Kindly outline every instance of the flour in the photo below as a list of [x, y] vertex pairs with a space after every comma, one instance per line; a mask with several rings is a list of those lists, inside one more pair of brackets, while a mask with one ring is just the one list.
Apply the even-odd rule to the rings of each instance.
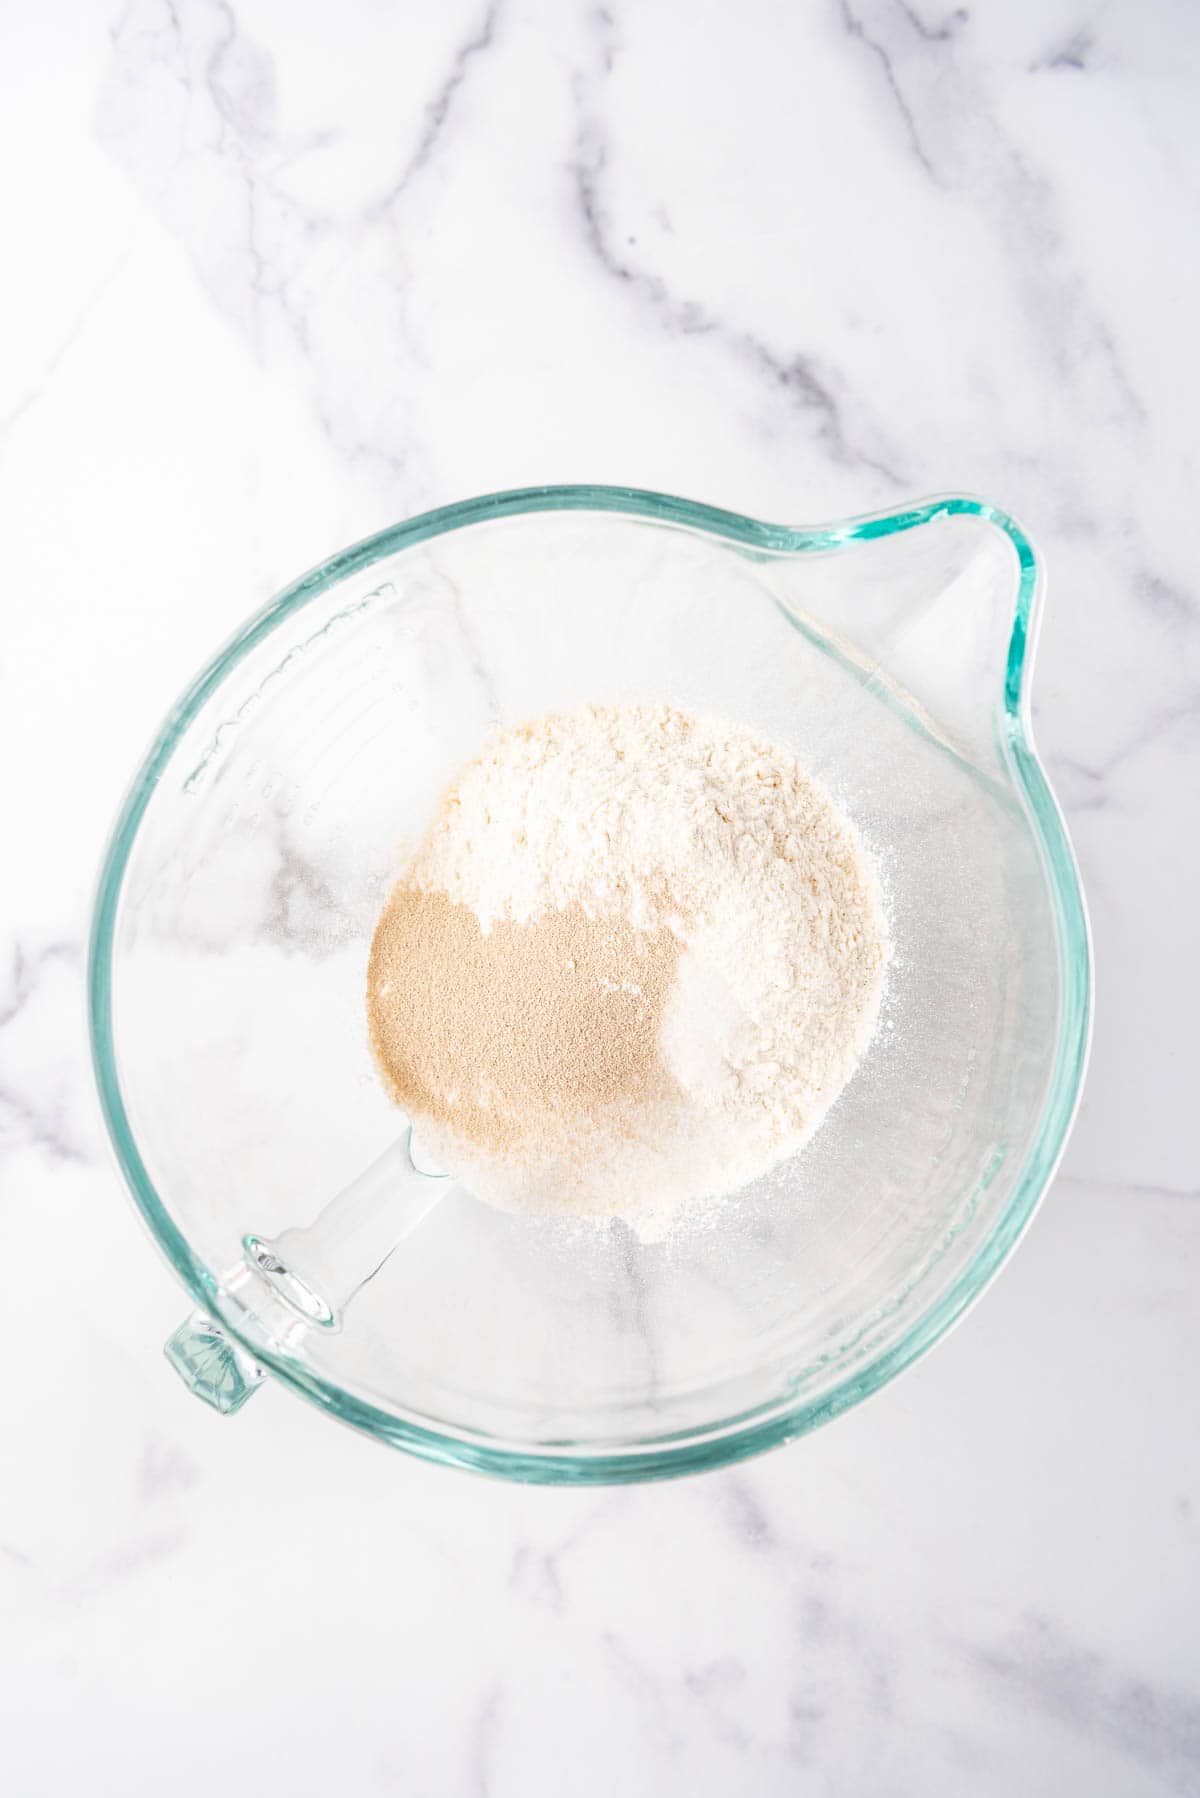
[[[413, 1110], [435, 1151], [486, 1200], [526, 1212], [625, 1218], [646, 1237], [660, 1235], [687, 1200], [732, 1192], [804, 1145], [852, 1074], [876, 1024], [888, 950], [878, 884], [856, 831], [788, 753], [741, 726], [660, 707], [589, 707], [540, 719], [501, 735], [461, 772], [409, 864], [397, 894], [436, 894], [469, 928], [473, 974], [458, 951], [439, 962], [433, 984], [455, 1018], [456, 1061], [437, 1063], [414, 1002], [389, 1007], [377, 934], [368, 998], [377, 1057], [395, 1096]], [[495, 995], [520, 991], [506, 970], [542, 969], [548, 1002], [499, 1022], [529, 1068], [498, 1063]], [[554, 1048], [554, 1075], [539, 1082], [529, 1070], [548, 1068], [547, 1044], [569, 1042], [558, 1019], [566, 1009], [578, 1048]], [[584, 1049], [589, 1028], [607, 1032], [617, 1048], [600, 1059]], [[389, 963], [393, 970], [427, 953], [411, 943]], [[630, 1062], [628, 1079], [613, 1067], [628, 1042]], [[415, 909], [393, 895], [392, 922]]]

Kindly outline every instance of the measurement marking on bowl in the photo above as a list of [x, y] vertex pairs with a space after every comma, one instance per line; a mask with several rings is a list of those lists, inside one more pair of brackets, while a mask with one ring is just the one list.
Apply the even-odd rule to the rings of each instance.
[[[327, 765], [333, 748], [345, 741], [346, 737], [361, 729], [365, 721], [383, 707], [394, 707], [391, 689], [376, 693], [365, 706], [358, 695], [348, 696], [355, 709], [336, 735], [310, 757], [298, 756], [292, 763], [297, 772], [291, 776], [284, 776], [275, 768], [270, 769], [260, 756], [249, 763], [238, 783], [247, 795], [245, 803], [276, 800], [276, 812], [284, 820], [294, 812], [302, 794], [307, 790], [313, 777]], [[355, 741], [352, 747], [356, 757], [364, 745]], [[232, 815], [237, 815], [239, 801], [235, 801]], [[367, 742], [374, 742], [379, 733], [375, 733]], [[278, 794], [283, 794], [284, 803], [278, 801]]]
[[394, 583], [384, 582], [363, 597], [334, 613], [321, 628], [289, 650], [277, 666], [270, 670], [236, 710], [234, 716], [219, 725], [201, 759], [183, 781], [182, 788], [185, 793], [193, 791], [200, 783], [224, 742], [241, 727], [259, 705], [267, 689], [314, 646], [337, 627], [374, 606], [377, 602], [395, 597]]

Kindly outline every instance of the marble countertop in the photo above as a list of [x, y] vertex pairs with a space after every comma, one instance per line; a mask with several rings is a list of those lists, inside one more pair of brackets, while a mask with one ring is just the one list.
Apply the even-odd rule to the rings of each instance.
[[[10, 10], [0, 28], [6, 277], [0, 292], [0, 490], [5, 582], [0, 734], [7, 852], [0, 894], [0, 1262], [6, 1273], [0, 1480], [0, 1782], [7, 1797], [348, 1791], [358, 1798], [642, 1794], [1152, 1798], [1200, 1791], [1200, 1180], [1195, 1089], [1200, 412], [1200, 18], [1180, 3], [831, 0], [817, 4], [523, 0], [284, 7], [269, 0], [70, 0]], [[337, 547], [423, 507], [498, 487], [583, 479], [656, 487], [800, 523], [945, 489], [979, 490], [1011, 509], [1041, 543], [1052, 577], [1036, 684], [1037, 735], [1076, 841], [1096, 930], [1098, 1009], [1091, 1077], [1068, 1156], [1026, 1244], [961, 1330], [881, 1397], [813, 1437], [742, 1467], [659, 1487], [572, 1493], [507, 1487], [390, 1455], [273, 1387], [233, 1422], [190, 1402], [158, 1351], [182, 1306], [108, 1163], [83, 1048], [82, 957], [92, 877], [116, 800], [164, 707], [221, 639], [285, 580]]]

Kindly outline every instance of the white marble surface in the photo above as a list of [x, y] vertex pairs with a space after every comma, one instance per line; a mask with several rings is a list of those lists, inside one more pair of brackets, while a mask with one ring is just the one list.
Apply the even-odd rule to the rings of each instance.
[[[8, 9], [0, 26], [3, 278], [0, 295], [4, 878], [0, 886], [0, 1263], [5, 1271], [0, 1496], [0, 1787], [9, 1798], [67, 1794], [550, 1794], [1125, 1797], [1200, 1792], [1200, 1204], [1195, 1088], [1200, 412], [1200, 18], [1184, 0], [778, 2], [351, 0], [337, 8], [270, 0], [64, 0]], [[106, 1162], [83, 1049], [81, 959], [92, 876], [118, 793], [171, 695], [251, 607], [325, 552], [412, 511], [479, 490], [581, 477], [660, 487], [796, 522], [947, 488], [978, 489], [1010, 507], [1042, 542], [1053, 581], [1036, 688], [1039, 738], [1070, 818], [1092, 905], [1098, 960], [1097, 1036], [1088, 1096], [1062, 1172], [1016, 1261], [959, 1332], [884, 1396], [815, 1437], [743, 1468], [657, 1488], [578, 1494], [510, 1488], [414, 1464], [338, 1429], [276, 1388], [231, 1423], [189, 1401], [158, 1352], [181, 1304]]]

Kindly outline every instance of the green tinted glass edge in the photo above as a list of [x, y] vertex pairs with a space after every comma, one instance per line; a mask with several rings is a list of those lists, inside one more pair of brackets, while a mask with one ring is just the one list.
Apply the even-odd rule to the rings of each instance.
[[1036, 630], [1040, 577], [1038, 560], [1029, 538], [1006, 512], [977, 497], [949, 495], [815, 529], [778, 526], [680, 498], [632, 488], [570, 484], [506, 491], [431, 511], [369, 537], [317, 566], [276, 596], [215, 655], [171, 710], [130, 786], [103, 857], [92, 921], [87, 978], [91, 1056], [104, 1118], [118, 1164], [145, 1223], [197, 1304], [212, 1308], [218, 1296], [218, 1279], [193, 1253], [166, 1211], [137, 1148], [117, 1078], [112, 1023], [112, 957], [122, 880], [141, 818], [179, 738], [227, 672], [282, 621], [339, 580], [363, 572], [388, 555], [459, 528], [521, 514], [560, 511], [610, 512], [695, 529], [756, 550], [787, 555], [829, 551], [954, 515], [978, 517], [1006, 534], [1016, 554], [1019, 573], [1003, 692], [1007, 755], [1041, 847], [1058, 940], [1062, 987], [1056, 1056], [1037, 1134], [1003, 1216], [950, 1289], [903, 1340], [819, 1399], [766, 1407], [722, 1421], [711, 1434], [661, 1437], [651, 1444], [597, 1455], [565, 1442], [534, 1454], [395, 1417], [243, 1336], [243, 1347], [281, 1380], [341, 1421], [422, 1458], [526, 1482], [585, 1485], [668, 1477], [732, 1463], [807, 1433], [878, 1391], [940, 1340], [982, 1292], [1022, 1235], [1053, 1176], [1078, 1103], [1090, 1042], [1092, 975], [1090, 931], [1073, 853], [1062, 816], [1035, 752], [1029, 720], [1029, 675]]

